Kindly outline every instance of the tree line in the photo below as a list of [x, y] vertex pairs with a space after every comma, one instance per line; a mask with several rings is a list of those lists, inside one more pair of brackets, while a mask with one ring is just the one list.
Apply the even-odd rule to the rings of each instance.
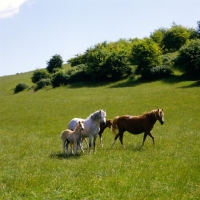
[[150, 36], [142, 39], [137, 38], [121, 39], [115, 42], [109, 42], [105, 41], [88, 48], [83, 54], [78, 54], [66, 61], [73, 67], [69, 70], [62, 70], [63, 61], [62, 57], [57, 54], [51, 57], [51, 58], [47, 63], [47, 68], [35, 70], [31, 78], [32, 82], [36, 84], [36, 89], [39, 89], [47, 85], [51, 85], [54, 87], [80, 81], [106, 81], [110, 80], [115, 81], [128, 77], [138, 75], [145, 79], [149, 79], [153, 80], [166, 77], [172, 74], [174, 69], [178, 69], [184, 73], [192, 74], [199, 77], [200, 73], [200, 21], [197, 21], [197, 29], [189, 28], [173, 23], [170, 29], [160, 28], [153, 31]]

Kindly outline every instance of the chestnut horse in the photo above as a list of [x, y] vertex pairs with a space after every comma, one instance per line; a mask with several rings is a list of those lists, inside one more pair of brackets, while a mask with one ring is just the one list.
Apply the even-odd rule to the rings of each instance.
[[[153, 110], [149, 112], [147, 112], [139, 116], [132, 116], [128, 115], [118, 116], [114, 118], [113, 123], [111, 128], [113, 132], [116, 136], [115, 137], [112, 146], [113, 147], [118, 137], [120, 141], [124, 148], [123, 139], [123, 135], [125, 131], [127, 131], [132, 134], [139, 134], [144, 132], [144, 135], [142, 145], [143, 147], [146, 138], [148, 134], [152, 139], [154, 145], [155, 144], [154, 137], [151, 133], [150, 131], [154, 128], [153, 127], [157, 120], [162, 124], [164, 124], [164, 114], [163, 109], [156, 109], [158, 110]], [[118, 129], [118, 133], [116, 134], [116, 130]]]

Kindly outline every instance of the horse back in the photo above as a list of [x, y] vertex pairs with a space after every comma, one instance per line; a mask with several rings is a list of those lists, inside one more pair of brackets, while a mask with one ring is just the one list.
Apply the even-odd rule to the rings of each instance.
[[68, 129], [73, 130], [71, 131], [75, 130], [75, 128], [79, 121], [83, 121], [85, 119], [79, 118], [73, 118], [68, 124]]
[[133, 134], [138, 134], [152, 130], [153, 126], [149, 121], [148, 117], [144, 113], [144, 115], [137, 116], [123, 115], [125, 116], [118, 117], [117, 124], [119, 130], [123, 131], [127, 131]]

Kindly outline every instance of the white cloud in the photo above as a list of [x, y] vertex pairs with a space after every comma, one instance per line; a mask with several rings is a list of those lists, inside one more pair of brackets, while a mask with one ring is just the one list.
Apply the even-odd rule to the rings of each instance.
[[21, 5], [25, 3], [28, 0], [2, 0], [4, 1], [0, 1], [0, 18], [5, 18], [12, 17], [12, 16], [17, 14], [19, 13], [19, 9]]

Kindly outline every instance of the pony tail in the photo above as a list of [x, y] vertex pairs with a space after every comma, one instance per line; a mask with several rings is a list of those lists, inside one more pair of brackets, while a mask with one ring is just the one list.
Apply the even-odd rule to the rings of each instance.
[[116, 136], [116, 130], [118, 129], [117, 124], [118, 117], [115, 117], [113, 120], [113, 122], [111, 126], [112, 133], [113, 132]]
[[64, 135], [64, 131], [62, 131], [60, 135], [60, 139], [63, 140], [65, 139]]

